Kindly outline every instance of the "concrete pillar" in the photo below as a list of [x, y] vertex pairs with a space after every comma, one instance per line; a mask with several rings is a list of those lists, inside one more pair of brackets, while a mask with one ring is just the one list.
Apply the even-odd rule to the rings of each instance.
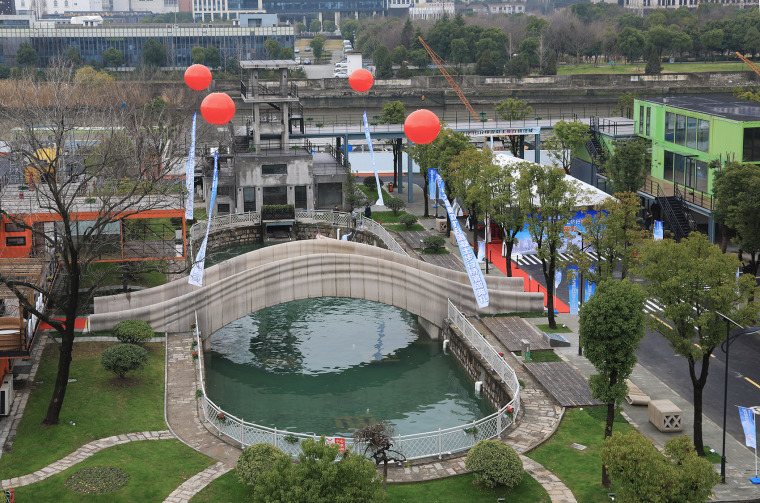
[[398, 191], [400, 194], [403, 193], [403, 177], [402, 152], [401, 148], [402, 144], [402, 140], [399, 138], [395, 140], [398, 151], [398, 156], [396, 165], [394, 167], [395, 172], [398, 173]]
[[713, 217], [709, 215], [708, 220], [708, 238], [710, 243], [715, 244], [716, 242], [716, 223]]
[[407, 169], [408, 191], [408, 202], [411, 203], [413, 202], [413, 177], [412, 160], [411, 156], [407, 155]]
[[286, 102], [281, 105], [282, 107], [282, 119], [283, 131], [281, 137], [281, 150], [286, 151], [290, 148], [289, 143], [289, 130], [287, 126], [288, 121], [290, 104]]
[[418, 316], [418, 321], [420, 326], [423, 330], [430, 338], [432, 340], [439, 340], [441, 332], [441, 328], [429, 321]]
[[340, 12], [338, 11], [337, 10], [334, 14], [334, 21], [337, 27], [340, 28]]
[[535, 158], [534, 162], [537, 164], [540, 164], [540, 133], [535, 135]]

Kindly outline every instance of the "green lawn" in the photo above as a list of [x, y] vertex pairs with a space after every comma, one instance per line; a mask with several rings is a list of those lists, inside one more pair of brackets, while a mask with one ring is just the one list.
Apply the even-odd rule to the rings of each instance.
[[[388, 503], [415, 502], [461, 503], [491, 503], [501, 498], [511, 501], [537, 503], [550, 502], [549, 496], [542, 486], [531, 477], [526, 474], [520, 485], [511, 491], [503, 489], [489, 489], [473, 485], [473, 474], [469, 474], [427, 482], [404, 484], [388, 484]], [[250, 499], [250, 489], [239, 482], [233, 471], [221, 476], [191, 499], [192, 503], [234, 503]]]
[[[640, 62], [633, 64], [615, 64], [615, 67], [600, 62], [596, 67], [592, 64], [574, 65], [560, 65], [558, 68], [558, 75], [604, 74], [643, 74], [647, 62]], [[662, 63], [663, 73], [691, 73], [702, 72], [741, 71], [748, 71], [750, 68], [738, 59], [734, 61], [722, 62], [698, 62]]]
[[[608, 492], [614, 492], [614, 488], [610, 490], [601, 487], [601, 459], [599, 453], [604, 434], [604, 421], [591, 416], [585, 410], [575, 409], [567, 409], [562, 422], [553, 436], [534, 450], [529, 452], [527, 456], [538, 462], [561, 479], [573, 492], [578, 502], [587, 503], [609, 503]], [[616, 421], [613, 429], [624, 434], [634, 429], [628, 423]], [[572, 442], [588, 446], [585, 450], [579, 451], [569, 446]]]
[[388, 229], [398, 232], [411, 231], [424, 231], [425, 229], [421, 224], [416, 223], [409, 227], [403, 224], [395, 224], [384, 226]]
[[572, 330], [563, 326], [564, 325], [558, 325], [557, 328], [552, 329], [549, 324], [536, 324], [537, 328], [545, 332], [552, 333], [572, 333]]
[[[138, 441], [112, 447], [99, 452], [59, 474], [53, 476], [41, 482], [16, 489], [16, 501], [43, 502], [78, 502], [82, 501], [105, 502], [155, 502], [162, 501], [174, 490], [186, 480], [215, 462], [210, 458], [191, 449], [177, 440]], [[102, 466], [119, 468], [125, 471], [130, 478], [126, 486], [114, 492], [103, 494], [80, 494], [65, 487], [66, 478], [84, 468]]]
[[394, 215], [392, 211], [373, 211], [371, 217], [373, 221], [380, 222], [383, 224], [398, 224], [400, 216], [405, 213], [403, 210], [399, 211], [397, 215]]
[[[551, 351], [530, 351], [530, 360], [525, 363], [538, 362], [552, 362], [563, 361], [555, 352], [550, 350]], [[521, 350], [514, 353], [520, 361], [524, 361]]]
[[164, 375], [164, 344], [149, 344], [149, 364], [141, 370], [126, 375], [135, 379], [131, 386], [115, 386], [111, 383], [113, 375], [100, 366], [100, 353], [114, 343], [102, 342], [89, 342], [74, 344], [74, 354], [69, 378], [77, 381], [69, 383], [61, 412], [59, 425], [48, 427], [41, 425], [51, 396], [57, 368], [58, 350], [53, 343], [45, 347], [35, 381], [35, 388], [31, 393], [11, 451], [4, 454], [0, 460], [0, 471], [3, 479], [28, 474], [61, 458], [87, 443], [97, 439], [123, 433], [166, 429], [163, 413]]

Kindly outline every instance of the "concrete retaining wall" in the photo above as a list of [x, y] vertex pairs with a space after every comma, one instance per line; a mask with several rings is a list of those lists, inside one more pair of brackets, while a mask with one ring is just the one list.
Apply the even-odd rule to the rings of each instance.
[[186, 277], [145, 291], [95, 298], [95, 313], [89, 318], [92, 331], [109, 330], [122, 319], [135, 318], [149, 322], [156, 331], [179, 332], [188, 330], [197, 310], [199, 326], [203, 334], [208, 335], [236, 319], [263, 308], [294, 300], [330, 296], [359, 298], [389, 304], [406, 310], [440, 327], [446, 315], [447, 297], [467, 313], [538, 312], [543, 310], [543, 293], [524, 293], [522, 278], [487, 278], [491, 305], [483, 310], [478, 310], [467, 274], [436, 266], [372, 246], [329, 239], [290, 242], [257, 250], [211, 267], [205, 271], [204, 286], [200, 288], [188, 284]]

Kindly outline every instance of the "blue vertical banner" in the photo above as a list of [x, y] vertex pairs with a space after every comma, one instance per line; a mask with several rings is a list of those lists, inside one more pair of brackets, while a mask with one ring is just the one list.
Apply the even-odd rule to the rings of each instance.
[[196, 130], [196, 121], [197, 111], [193, 116], [191, 135], [191, 141], [186, 168], [186, 188], [187, 196], [185, 216], [185, 220], [191, 220], [194, 218], [193, 213], [194, 183], [195, 165]]
[[378, 195], [378, 200], [375, 204], [379, 206], [384, 206], [383, 196], [381, 191], [379, 177], [376, 165], [372, 142], [369, 129], [369, 125], [367, 117], [366, 109], [363, 114], [363, 119], [365, 131], [365, 135], [370, 153], [377, 187]]
[[462, 259], [465, 265], [478, 306], [482, 308], [489, 306], [489, 296], [485, 280], [477, 260], [474, 255], [473, 250], [460, 226], [449, 200], [445, 192], [445, 186], [443, 181], [436, 170], [432, 169], [433, 178], [438, 187], [440, 197], [444, 204], [452, 224], [452, 231], [455, 235]]
[[744, 407], [738, 407], [741, 421], [745, 436], [745, 443], [747, 447], [753, 448], [757, 449], [756, 434], [756, 427], [754, 417], [754, 413], [752, 409]]
[[654, 241], [662, 240], [664, 238], [663, 225], [663, 221], [655, 220], [654, 222], [654, 226], [653, 237]]
[[478, 262], [483, 262], [485, 258], [486, 244], [484, 241], [478, 241], [478, 252], [477, 256]]
[[436, 200], [436, 185], [433, 180], [433, 173], [431, 173], [435, 170], [431, 167], [428, 171], [429, 200]]
[[208, 217], [208, 224], [204, 239], [199, 250], [189, 276], [188, 284], [202, 287], [205, 263], [207, 243], [211, 224], [211, 219], [214, 211], [218, 182], [218, 152], [216, 152], [214, 158], [214, 163], [210, 202]]
[[[590, 298], [594, 295], [595, 291], [595, 282], [592, 282], [587, 279], [585, 282], [584, 303], [588, 302]], [[595, 270], [594, 266], [589, 269], [589, 272], [593, 273]]]
[[[579, 272], [577, 267], [568, 267], [569, 275], [573, 279], [570, 279], [568, 284], [569, 292], [569, 299], [570, 315], [577, 315], [579, 311]], [[571, 269], [574, 272], [570, 273]]]
[[562, 280], [562, 271], [560, 270], [555, 270], [554, 287], [555, 294]]

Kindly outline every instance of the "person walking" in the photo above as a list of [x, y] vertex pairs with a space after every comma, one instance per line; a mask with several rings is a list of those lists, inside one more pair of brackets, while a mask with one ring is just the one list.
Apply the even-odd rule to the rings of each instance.
[[365, 207], [364, 214], [365, 217], [367, 218], [371, 218], [371, 214], [372, 214], [370, 205], [368, 202]]

